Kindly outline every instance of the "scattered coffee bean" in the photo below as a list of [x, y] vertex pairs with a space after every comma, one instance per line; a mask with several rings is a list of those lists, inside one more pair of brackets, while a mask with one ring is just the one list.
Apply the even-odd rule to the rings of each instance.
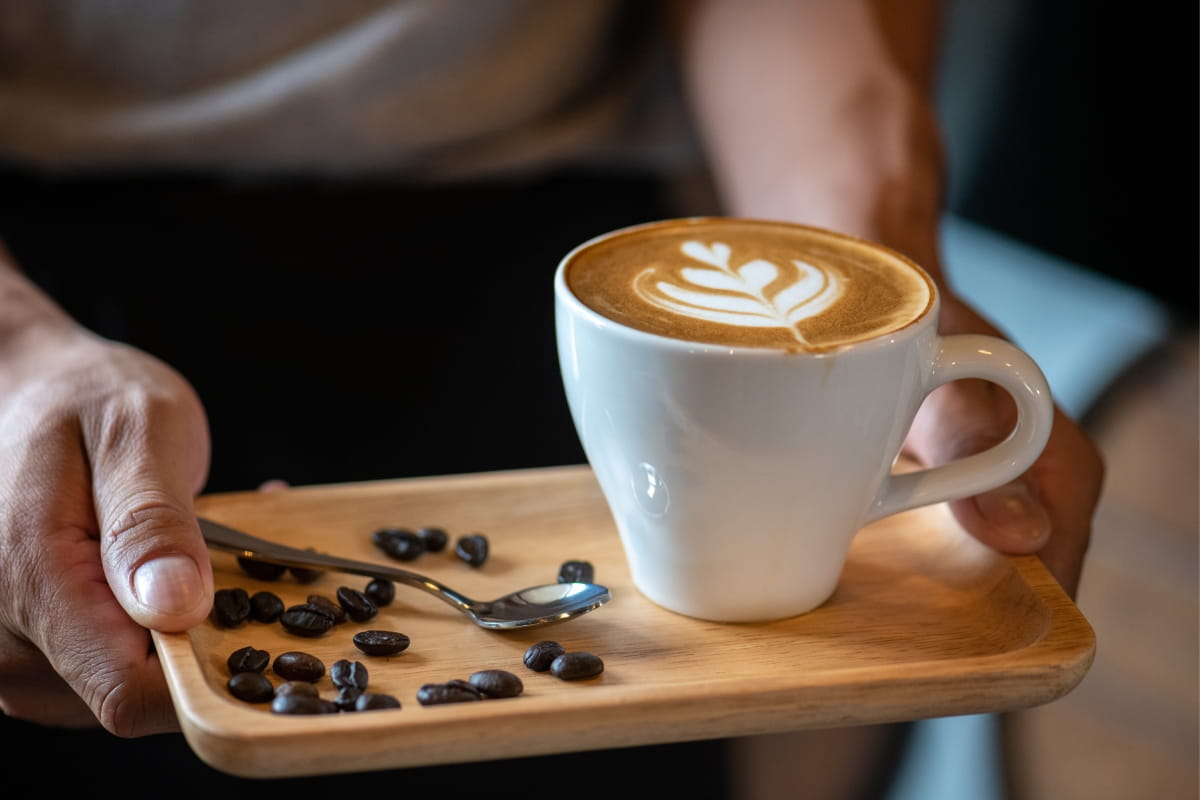
[[563, 680], [578, 680], [590, 678], [600, 674], [604, 669], [604, 662], [597, 656], [588, 652], [572, 651], [563, 654], [555, 658], [551, 665], [550, 670], [553, 675]]
[[281, 695], [276, 695], [271, 704], [271, 710], [276, 713], [283, 714], [318, 714], [337, 713], [339, 710], [335, 703], [317, 696], [312, 696], [295, 693]]
[[594, 579], [594, 567], [590, 562], [582, 560], [569, 560], [562, 563], [559, 570], [557, 579], [559, 583], [571, 583], [575, 582], [586, 583], [592, 583]]
[[301, 694], [314, 697], [319, 697], [319, 688], [313, 683], [308, 681], [298, 680], [289, 680], [279, 685], [275, 690], [275, 695], [279, 696], [287, 694]]
[[559, 656], [565, 654], [565, 648], [556, 641], [547, 640], [535, 643], [526, 650], [523, 657], [523, 663], [530, 669], [537, 672], [544, 672], [550, 670], [552, 662]]
[[269, 591], [260, 591], [250, 596], [251, 618], [262, 623], [272, 623], [278, 621], [285, 607], [281, 597]]
[[236, 560], [244, 572], [254, 578], [267, 581], [276, 581], [288, 570], [286, 566], [240, 556]]
[[375, 532], [372, 538], [377, 547], [390, 557], [402, 561], [413, 561], [426, 551], [425, 542], [415, 533], [407, 529], [399, 528], [384, 528]]
[[388, 694], [374, 693], [366, 693], [364, 692], [357, 697], [354, 710], [359, 711], [364, 711], [384, 709], [401, 708], [401, 704], [399, 700], [393, 696]]
[[[316, 568], [298, 567], [295, 566], [287, 568], [291, 575], [300, 583], [305, 584], [309, 584], [314, 582], [324, 574], [324, 571]], [[305, 548], [312, 552], [314, 548]]]
[[338, 603], [350, 619], [356, 622], [367, 622], [378, 614], [378, 608], [364, 592], [347, 586], [341, 586], [336, 591]]
[[227, 684], [228, 689], [233, 696], [246, 702], [255, 703], [261, 703], [271, 701], [274, 696], [274, 689], [270, 680], [260, 672], [251, 671], [247, 672], [238, 672], [231, 676]]
[[427, 526], [417, 530], [416, 534], [423, 541], [426, 552], [442, 552], [448, 544], [449, 538], [445, 530], [439, 527]]
[[442, 683], [432, 683], [421, 686], [417, 693], [417, 700], [422, 706], [474, 701], [483, 700], [483, 695], [476, 687], [465, 681], [456, 679]]
[[489, 552], [489, 544], [487, 538], [481, 534], [472, 534], [458, 538], [455, 551], [459, 558], [471, 566], [478, 567], [486, 562]]
[[362, 652], [369, 655], [385, 656], [399, 653], [405, 650], [410, 644], [410, 638], [406, 635], [398, 632], [383, 630], [365, 630], [357, 633], [353, 636], [353, 644]]
[[369, 674], [366, 666], [358, 661], [351, 661], [347, 659], [340, 659], [331, 666], [330, 673], [332, 683], [338, 688], [353, 687], [364, 691], [368, 683]]
[[277, 656], [272, 666], [273, 671], [282, 678], [289, 681], [302, 681], [315, 682], [323, 676], [326, 670], [325, 665], [320, 659], [308, 653], [297, 651], [288, 651]]
[[243, 672], [263, 672], [270, 662], [270, 654], [266, 651], [248, 645], [233, 652], [227, 659], [227, 666], [231, 675]]
[[[313, 582], [325, 574], [323, 570], [317, 568], [293, 566], [288, 568], [289, 573], [300, 583], [304, 584], [308, 584]], [[305, 550], [309, 552], [319, 552], [313, 547], [306, 547]]]
[[378, 609], [389, 605], [393, 602], [395, 595], [395, 586], [392, 581], [379, 578], [370, 580], [365, 589], [364, 593]]
[[523, 684], [519, 677], [509, 671], [498, 669], [489, 669], [476, 672], [469, 677], [468, 682], [487, 698], [502, 698], [515, 697], [521, 694], [523, 690]]
[[223, 627], [232, 628], [240, 626], [250, 617], [251, 607], [248, 593], [243, 588], [228, 588], [215, 590], [212, 613], [217, 624]]
[[387, 539], [394, 535], [397, 531], [404, 530], [398, 528], [384, 527], [376, 530], [372, 533], [371, 538], [372, 542], [378, 547], [382, 549]]
[[325, 611], [310, 604], [306, 603], [289, 607], [281, 615], [279, 620], [282, 626], [289, 632], [295, 635], [312, 638], [320, 636], [328, 632], [335, 624], [333, 618]]
[[329, 615], [335, 624], [341, 624], [345, 622], [348, 616], [346, 611], [340, 603], [323, 595], [315, 594], [309, 594], [306, 599], [306, 603], [323, 611]]
[[355, 711], [358, 698], [362, 695], [364, 690], [355, 686], [344, 686], [339, 688], [338, 692], [333, 701], [340, 711]]

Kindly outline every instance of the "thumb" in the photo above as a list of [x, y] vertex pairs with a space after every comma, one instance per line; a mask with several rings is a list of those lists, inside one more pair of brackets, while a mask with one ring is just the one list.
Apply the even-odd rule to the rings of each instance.
[[212, 565], [194, 513], [193, 499], [203, 485], [209, 458], [207, 424], [202, 407], [192, 393], [177, 387], [175, 392], [158, 395], [154, 401], [111, 405], [101, 427], [86, 432], [93, 473], [93, 498], [100, 541], [100, 554], [107, 583], [117, 600], [133, 620], [147, 628], [167, 632], [183, 631], [203, 621], [211, 609], [213, 594]]
[[185, 504], [152, 486], [142, 486], [121, 497], [96, 502], [101, 535], [101, 555], [106, 579], [115, 597], [131, 618], [144, 627], [165, 632], [183, 631], [202, 622], [211, 610], [213, 587], [211, 564], [190, 503]]
[[[1015, 409], [1008, 395], [990, 383], [971, 380], [947, 384], [931, 394], [919, 411], [906, 443], [907, 451], [925, 465], [943, 464], [985, 450], [1006, 438], [1014, 425]], [[948, 506], [958, 521], [971, 535], [992, 548], [1005, 553], [1022, 554], [1037, 552], [1047, 543], [1052, 531], [1052, 519], [1033, 482], [1026, 474], [996, 488], [974, 496], [950, 502]]]

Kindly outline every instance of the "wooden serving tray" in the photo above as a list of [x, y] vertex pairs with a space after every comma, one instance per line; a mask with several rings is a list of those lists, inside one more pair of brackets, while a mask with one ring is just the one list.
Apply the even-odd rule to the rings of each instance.
[[[492, 545], [486, 564], [474, 569], [447, 552], [427, 553], [404, 567], [436, 577], [469, 596], [488, 599], [518, 588], [555, 581], [560, 563], [571, 558], [590, 560], [614, 599], [591, 613], [561, 624], [515, 632], [486, 631], [431, 595], [398, 585], [395, 601], [369, 623], [346, 623], [318, 639], [295, 637], [276, 624], [252, 623], [224, 630], [210, 621], [182, 634], [154, 634], [186, 739], [201, 759], [219, 770], [246, 777], [300, 776], [513, 757], [1019, 709], [1052, 701], [1074, 688], [1091, 665], [1096, 640], [1089, 624], [1036, 558], [999, 556], [965, 534], [941, 505], [874, 522], [856, 538], [838, 591], [824, 606], [801, 617], [765, 624], [717, 624], [683, 617], [652, 604], [633, 587], [614, 526], [590, 469], [581, 466], [211, 495], [199, 498], [198, 513], [259, 536], [354, 558], [391, 563], [371, 542], [379, 527], [440, 525], [452, 536], [483, 532]], [[305, 650], [331, 665], [340, 658], [362, 661], [369, 669], [370, 688], [400, 698], [402, 709], [289, 717], [236, 699], [227, 691], [227, 656], [247, 644], [271, 653]], [[424, 707], [415, 698], [420, 685], [460, 678], [487, 667], [507, 669], [523, 679], [520, 697]], [[329, 572], [308, 586], [288, 576], [269, 582], [250, 578], [231, 555], [212, 552], [217, 586], [275, 590], [289, 605], [317, 592], [331, 596], [342, 585], [362, 589], [367, 579]], [[529, 645], [544, 638], [603, 657], [606, 671], [594, 679], [570, 682], [524, 668], [521, 656]], [[411, 636], [408, 650], [387, 658], [364, 656], [351, 644], [354, 631], [386, 627]], [[327, 673], [317, 684], [325, 698], [336, 694]]]

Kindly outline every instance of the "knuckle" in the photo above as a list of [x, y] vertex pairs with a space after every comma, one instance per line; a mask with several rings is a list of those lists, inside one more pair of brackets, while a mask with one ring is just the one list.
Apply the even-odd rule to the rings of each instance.
[[143, 544], [153, 539], [160, 530], [192, 525], [193, 517], [189, 509], [183, 507], [165, 491], [154, 489], [144, 489], [129, 495], [102, 523], [102, 543], [107, 546], [115, 544], [126, 547], [136, 544]]
[[121, 671], [97, 658], [83, 658], [72, 672], [76, 680], [73, 684], [79, 687], [79, 695], [88, 707], [93, 710], [96, 718], [105, 729], [117, 736], [129, 736], [136, 728], [136, 715], [130, 713], [132, 688], [129, 682], [122, 679]]
[[101, 725], [112, 734], [121, 737], [130, 737], [138, 734], [141, 720], [144, 716], [143, 709], [137, 699], [138, 695], [126, 681], [119, 681], [112, 684], [89, 705], [98, 711], [96, 715]]

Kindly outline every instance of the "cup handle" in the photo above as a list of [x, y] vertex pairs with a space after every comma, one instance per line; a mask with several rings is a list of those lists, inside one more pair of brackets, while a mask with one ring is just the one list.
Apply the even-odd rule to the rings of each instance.
[[958, 379], [981, 378], [1003, 387], [1016, 401], [1018, 416], [1015, 427], [1006, 439], [989, 449], [935, 467], [889, 476], [867, 515], [866, 523], [904, 511], [949, 500], [973, 496], [1009, 482], [1029, 468], [1044, 449], [1053, 425], [1054, 409], [1048, 385], [1042, 371], [1029, 356], [1007, 341], [991, 336], [965, 334], [941, 337], [924, 396], [941, 385]]

